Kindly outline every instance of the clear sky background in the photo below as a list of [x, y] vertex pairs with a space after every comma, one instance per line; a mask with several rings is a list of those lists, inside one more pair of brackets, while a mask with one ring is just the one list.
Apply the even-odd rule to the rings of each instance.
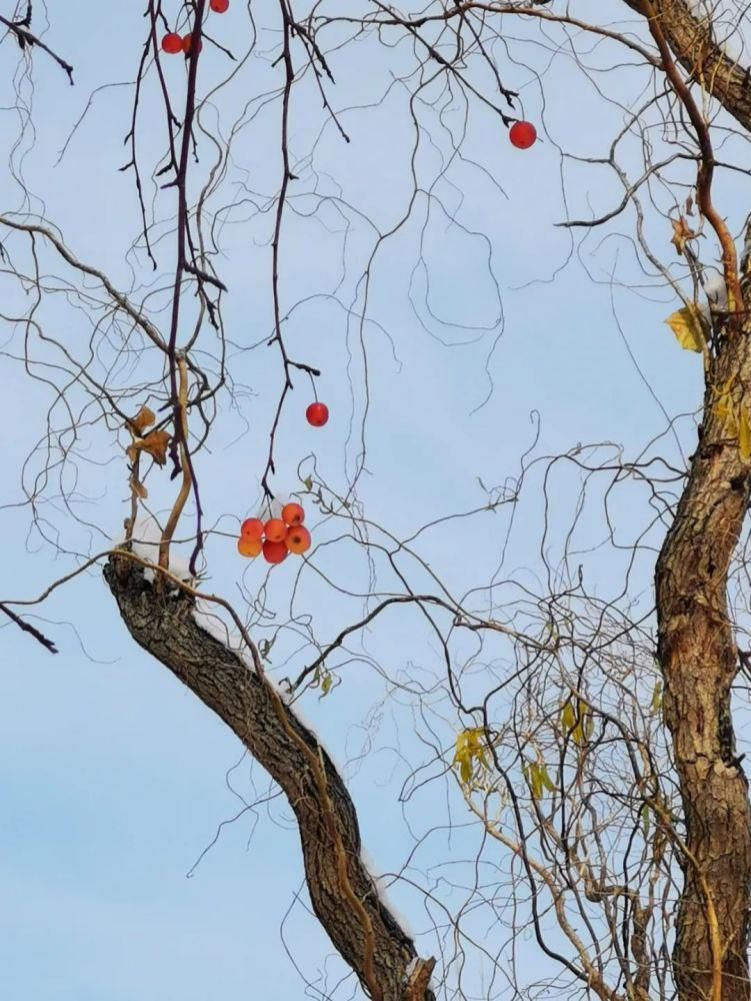
[[[409, 170], [415, 133], [406, 106], [415, 82], [389, 83], [414, 65], [407, 47], [380, 49], [373, 38], [332, 53], [333, 100], [352, 139], [347, 146], [324, 121], [315, 91], [304, 85], [293, 102], [291, 146], [300, 177], [285, 230], [281, 287], [285, 308], [315, 295], [292, 313], [285, 334], [293, 356], [323, 369], [318, 391], [332, 409], [330, 425], [316, 433], [303, 422], [310, 390], [301, 377], [286, 409], [279, 439], [277, 489], [292, 493], [314, 455], [322, 478], [343, 494], [358, 460], [368, 364], [367, 462], [358, 490], [366, 518], [402, 538], [428, 521], [485, 504], [484, 490], [515, 476], [540, 419], [539, 454], [554, 454], [583, 441], [619, 442], [631, 457], [675, 415], [691, 412], [699, 404], [700, 358], [680, 349], [662, 320], [679, 304], [673, 292], [640, 272], [632, 250], [633, 212], [580, 240], [554, 223], [607, 210], [622, 197], [612, 172], [574, 158], [605, 156], [628, 108], [650, 83], [645, 71], [625, 68], [601, 77], [619, 49], [582, 42], [588, 64], [614, 101], [604, 101], [554, 36], [511, 21], [495, 55], [505, 85], [520, 92], [523, 114], [538, 124], [542, 140], [527, 153], [513, 150], [495, 116], [473, 109], [462, 154], [437, 181], [450, 144], [446, 128], [461, 129], [461, 104], [418, 111], [426, 129], [417, 156], [422, 194], [410, 222], [378, 251], [365, 335], [331, 296], [346, 263], [339, 299], [351, 303], [375, 234], [367, 216], [385, 232], [406, 209], [413, 185]], [[275, 793], [229, 731], [127, 636], [97, 568], [55, 594], [37, 619], [61, 649], [53, 658], [12, 626], [0, 629], [0, 994], [9, 1001], [188, 1001], [249, 995], [280, 1001], [306, 997], [304, 979], [330, 991], [343, 970], [304, 902], [298, 838], [285, 805], [276, 797], [229, 824], [192, 874], [195, 860], [246, 802]], [[46, 212], [80, 258], [105, 267], [121, 287], [152, 280], [143, 263], [123, 257], [138, 226], [132, 175], [122, 174], [134, 76], [145, 31], [142, 5], [70, 1], [35, 6], [35, 29], [75, 66], [75, 87], [40, 53], [29, 70], [11, 39], [0, 46], [4, 101], [0, 122], [12, 169], [0, 178], [3, 210]], [[268, 102], [233, 140], [233, 163], [211, 206], [240, 205], [220, 215], [218, 272], [229, 288], [223, 307], [234, 377], [247, 389], [240, 416], [223, 399], [211, 452], [200, 455], [198, 472], [213, 535], [206, 546], [210, 588], [241, 603], [237, 588], [256, 594], [267, 571], [238, 562], [231, 534], [254, 506], [280, 374], [277, 355], [255, 345], [271, 331], [268, 200], [278, 186], [278, 101]], [[373, 662], [391, 678], [439, 678], [443, 667], [435, 641], [408, 612], [390, 615], [366, 636], [326, 701], [311, 691], [301, 704], [348, 777], [376, 874], [395, 871], [418, 836], [447, 817], [466, 818], [452, 782], [431, 784], [400, 805], [400, 786], [424, 757], [414, 699], [386, 684]], [[50, 390], [24, 379], [17, 361], [24, 330], [5, 327], [0, 344], [3, 536], [0, 599], [32, 597], [77, 563], [33, 530], [19, 491], [18, 469], [43, 431]], [[301, 624], [309, 616], [322, 643], [362, 613], [369, 568], [341, 522], [314, 516], [311, 568], [289, 560], [272, 574], [266, 604], [282, 623], [292, 616], [300, 627], [280, 636], [271, 659], [278, 676], [293, 675], [312, 659]], [[99, 429], [84, 443], [99, 465], [80, 460], [76, 505], [95, 528], [71, 522], [51, 485], [41, 510], [48, 537], [79, 553], [101, 551], [121, 528], [127, 494], [124, 456]], [[469, 521], [448, 521], [421, 535], [414, 547], [455, 594], [488, 582], [501, 563], [510, 508]], [[276, 37], [265, 31], [251, 57], [202, 112], [205, 126], [227, 136], [243, 105], [280, 82], [268, 56]], [[533, 476], [519, 507], [503, 573], [540, 573], [541, 481]], [[439, 831], [428, 839], [419, 862], [439, 888], [442, 862], [472, 858], [472, 839]], [[422, 895], [405, 883], [389, 891], [426, 952], [435, 949]], [[239, 57], [248, 48], [248, 10], [234, 0], [229, 13], [208, 28]], [[171, 269], [173, 193], [158, 191], [147, 174], [147, 201], [163, 224], [159, 276]], [[46, 311], [45, 322], [74, 344], [90, 336], [85, 317], [60, 304]], [[163, 127], [150, 91], [138, 141], [148, 165], [163, 149]], [[585, 559], [598, 594], [618, 593], [621, 564], [613, 553]], [[227, 78], [230, 64], [208, 44], [201, 60], [200, 94]], [[552, 518], [552, 550], [570, 519], [576, 491], [562, 480]], [[748, 202], [745, 180], [721, 175], [717, 189], [723, 215]], [[577, 4], [579, 17], [626, 18], [625, 3], [592, 0]], [[436, 707], [435, 739], [448, 753], [461, 720]], [[652, 212], [646, 225], [661, 255], [671, 260], [670, 227]], [[164, 64], [170, 92], [182, 100], [185, 69], [180, 58]], [[631, 537], [650, 515], [624, 502], [624, 537]], [[11, 104], [13, 80], [32, 113], [33, 132]], [[258, 27], [275, 25], [274, 4], [253, 7]], [[207, 143], [194, 176], [202, 184], [215, 155]], [[632, 581], [649, 606], [649, 562]], [[746, 156], [744, 141], [727, 137], [725, 156]], [[331, 590], [326, 577], [356, 593], [350, 598]], [[56, 162], [91, 96], [91, 107]], [[624, 160], [638, 169], [636, 143]], [[690, 421], [679, 426], [690, 448]], [[259, 639], [274, 626], [256, 623]], [[586, 530], [602, 538], [602, 522]]]

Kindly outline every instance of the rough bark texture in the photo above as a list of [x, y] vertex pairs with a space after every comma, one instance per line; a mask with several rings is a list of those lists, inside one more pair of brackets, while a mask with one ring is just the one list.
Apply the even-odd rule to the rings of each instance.
[[[718, 356], [708, 373], [703, 423], [686, 487], [657, 563], [658, 655], [665, 681], [664, 717], [671, 733], [681, 788], [686, 826], [683, 890], [677, 919], [674, 970], [681, 1001], [746, 1001], [750, 998], [748, 961], [751, 876], [751, 820], [747, 781], [736, 754], [729, 691], [740, 666], [727, 606], [728, 569], [749, 506], [749, 463], [742, 460], [737, 439], [715, 410], [720, 388], [731, 387], [735, 405], [748, 407], [751, 382], [750, 330], [735, 319]], [[748, 72], [729, 58], [715, 39], [710, 16], [694, 13], [687, 0], [625, 0], [632, 9], [659, 23], [659, 31], [690, 78], [712, 95], [751, 133], [751, 89]]]
[[378, 1001], [435, 1001], [428, 985], [433, 960], [418, 960], [413, 943], [381, 901], [360, 857], [360, 834], [354, 805], [336, 768], [312, 732], [299, 721], [277, 692], [242, 660], [195, 623], [192, 597], [159, 589], [145, 580], [142, 569], [124, 557], [114, 556], [103, 571], [127, 627], [137, 643], [161, 662], [230, 727], [283, 790], [298, 821], [308, 888], [313, 908], [337, 950], [356, 972], [365, 990]]
[[748, 999], [749, 893], [751, 886], [751, 820], [747, 781], [736, 754], [730, 703], [730, 687], [739, 670], [739, 659], [728, 614], [727, 597], [728, 568], [749, 504], [750, 464], [741, 460], [737, 438], [729, 434], [716, 410], [716, 390], [735, 374], [735, 403], [748, 406], [751, 375], [751, 340], [746, 332], [739, 333], [722, 353], [708, 381], [704, 419], [687, 484], [657, 563], [656, 588], [659, 629], [658, 655], [665, 681], [664, 713], [672, 738], [685, 815], [687, 852], [684, 862], [684, 885], [677, 922], [674, 967], [681, 1001]]
[[[747, 130], [751, 133], [751, 82], [749, 78], [749, 71], [727, 56], [713, 36], [712, 27], [705, 16], [695, 16], [686, 0], [651, 0], [651, 4], [660, 20], [661, 27], [676, 57], [686, 71], [722, 104], [729, 113]], [[644, 0], [625, 0], [628, 6], [647, 17]]]

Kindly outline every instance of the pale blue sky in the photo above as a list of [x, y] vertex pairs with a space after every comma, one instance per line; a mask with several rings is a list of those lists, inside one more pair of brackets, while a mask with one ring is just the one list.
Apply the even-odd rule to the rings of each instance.
[[[280, 801], [228, 827], [190, 880], [185, 876], [220, 824], [238, 812], [239, 800], [225, 786], [225, 773], [241, 756], [237, 740], [126, 635], [97, 570], [56, 593], [40, 614], [61, 652], [53, 658], [14, 628], [3, 628], [0, 676], [0, 883], [0, 994], [11, 1001], [195, 1001], [251, 993], [270, 1001], [298, 1001], [305, 988], [284, 950], [279, 931], [303, 878], [297, 836]], [[593, 284], [576, 258], [558, 273], [570, 250], [569, 235], [552, 224], [564, 218], [559, 145], [575, 155], [604, 155], [621, 118], [581, 78], [568, 56], [509, 39], [510, 50], [542, 73], [546, 137], [528, 153], [513, 151], [491, 117], [473, 114], [465, 153], [493, 173], [504, 194], [467, 165], [451, 176], [463, 189], [462, 222], [489, 239], [504, 314], [500, 327], [484, 238], [459, 237], [437, 210], [425, 233], [425, 255], [431, 274], [431, 308], [448, 320], [490, 326], [476, 342], [447, 348], [437, 338], [472, 340], [465, 330], [434, 324], [427, 334], [409, 305], [410, 279], [422, 215], [380, 252], [374, 274], [370, 312], [389, 333], [366, 327], [370, 398], [367, 469], [359, 487], [366, 517], [403, 537], [425, 522], [485, 502], [476, 478], [492, 487], [517, 474], [519, 456], [534, 436], [529, 412], [540, 411], [542, 455], [589, 441], [622, 441], [632, 455], [665, 421], [629, 357], [624, 338], [669, 415], [690, 411], [698, 402], [700, 359], [679, 349], [662, 320], [677, 304], [671, 292], [655, 287], [640, 294], [607, 284], [616, 265], [623, 280], [637, 281], [626, 241], [610, 237], [617, 225], [589, 237], [580, 256], [600, 284]], [[76, 66], [75, 88], [41, 55], [33, 59], [35, 146], [14, 161], [80, 258], [107, 266], [121, 286], [131, 282], [122, 251], [137, 233], [132, 177], [121, 174], [131, 91], [124, 87], [100, 92], [58, 167], [52, 164], [95, 86], [132, 79], [145, 24], [140, 7], [67, 1], [64, 14], [49, 5], [49, 42]], [[370, 718], [386, 692], [378, 675], [361, 660], [345, 668], [342, 685], [323, 703], [312, 692], [301, 706], [350, 777], [367, 850], [379, 872], [398, 867], [412, 844], [396, 797], [409, 768], [422, 760], [409, 699], [392, 697]], [[285, 333], [293, 355], [324, 369], [318, 392], [332, 409], [327, 429], [312, 433], [302, 421], [310, 392], [301, 377], [285, 414], [279, 438], [279, 490], [295, 490], [297, 463], [312, 450], [325, 479], [342, 492], [356, 460], [364, 394], [357, 328], [346, 331], [343, 308], [320, 298], [294, 313]], [[406, 90], [396, 85], [383, 108], [342, 114], [353, 141], [347, 147], [327, 128], [315, 152], [321, 187], [388, 225], [404, 207], [410, 184]], [[197, 464], [209, 523], [230, 533], [255, 502], [279, 366], [277, 357], [263, 349], [237, 353], [233, 369], [254, 394], [242, 402], [250, 433], [224, 403], [213, 448]], [[250, 223], [225, 227], [217, 269], [230, 291], [223, 304], [227, 335], [244, 348], [269, 334], [269, 214]], [[499, 562], [508, 514], [502, 511], [468, 527], [453, 521], [420, 537], [419, 552], [457, 593], [490, 579]], [[106, 467], [81, 466], [82, 507], [101, 532], [90, 537], [52, 506], [44, 509], [66, 545], [93, 553], [118, 533], [124, 516], [125, 468], [121, 452], [92, 437]], [[0, 598], [30, 598], [75, 564], [31, 533], [26, 509], [0, 510], [5, 542]], [[41, 432], [47, 392], [22, 382], [18, 365], [0, 356], [5, 388], [0, 397], [3, 462], [0, 504], [18, 499], [15, 469]], [[281, 290], [286, 304], [333, 287], [341, 265], [341, 244], [315, 221], [289, 217]], [[392, 613], [364, 642], [389, 674], [442, 672], [436, 644], [408, 615]], [[234, 141], [234, 170], [215, 206], [244, 196], [236, 182], [246, 168], [253, 191], [275, 190], [278, 106], [274, 103]], [[370, 102], [408, 55], [367, 45], [332, 57], [338, 106]], [[301, 572], [294, 612], [312, 616], [317, 637], [324, 643], [363, 611], [361, 600], [336, 598], [313, 570]], [[328, 966], [328, 989], [341, 971], [315, 921], [298, 904], [284, 929], [290, 949], [311, 981]], [[237, 562], [231, 539], [214, 537], [207, 544], [211, 588], [236, 600], [239, 580], [254, 594], [265, 570]], [[621, 197], [605, 169], [567, 165], [571, 214], [604, 210]], [[539, 568], [540, 502], [533, 488], [518, 519], [505, 568]], [[350, 542], [320, 548], [312, 564], [355, 592], [367, 586], [367, 566]], [[240, 105], [276, 76], [256, 59], [216, 100], [225, 137]], [[301, 92], [291, 137], [294, 155], [305, 156], [320, 127], [320, 108], [310, 89]], [[541, 123], [541, 89], [523, 66], [504, 61], [504, 82], [522, 92], [525, 115]], [[444, 817], [443, 786], [422, 790], [404, 814], [418, 832]], [[372, 231], [353, 214], [345, 301], [372, 246]], [[290, 560], [273, 573], [267, 604], [285, 620], [298, 564]], [[472, 838], [431, 838], [420, 864], [467, 857]], [[309, 660], [293, 635], [278, 640], [273, 668], [293, 675]], [[414, 931], [429, 930], [420, 894], [405, 886], [392, 892]], [[44, 317], [74, 342], [89, 335], [83, 317], [57, 306]], [[246, 797], [266, 795], [268, 779], [246, 761], [234, 773], [233, 784]], [[248, 16], [235, 0], [215, 32], [223, 41], [241, 37]], [[603, 593], [618, 592], [617, 562], [591, 558]], [[19, 53], [7, 39], [0, 50], [3, 93], [8, 93]], [[639, 75], [625, 69], [614, 89], [625, 102], [639, 92]], [[21, 209], [20, 190], [6, 174], [0, 182], [3, 207]], [[203, 80], [221, 79], [227, 65], [207, 46]], [[742, 181], [722, 179], [725, 208], [747, 197]], [[140, 135], [144, 158], [162, 149], [156, 123]], [[166, 66], [170, 89], [181, 96], [184, 70], [179, 59]], [[571, 500], [562, 487], [553, 530], [566, 526]], [[330, 542], [342, 529], [313, 520], [315, 542]], [[625, 4], [587, 0], [579, 16], [605, 7], [623, 16]], [[670, 230], [650, 219], [649, 228], [668, 257]], [[160, 192], [155, 214], [170, 220], [174, 196]], [[429, 182], [437, 155], [426, 146], [419, 163]], [[448, 746], [459, 723], [446, 716], [439, 739]], [[158, 251], [164, 274], [172, 265], [169, 236]], [[5, 110], [0, 120], [13, 141], [19, 123]], [[421, 317], [422, 278], [415, 275], [412, 294]], [[457, 192], [444, 185], [439, 194], [456, 211]], [[213, 159], [208, 147], [195, 175], [201, 180]], [[607, 65], [612, 50], [604, 45], [591, 58]], [[460, 824], [467, 815], [457, 795], [451, 805]], [[274, 17], [273, 4], [255, 10], [260, 22]], [[320, 210], [330, 227], [338, 220], [330, 204]], [[648, 566], [634, 585], [649, 588]], [[299, 191], [313, 184], [303, 167]], [[619, 228], [631, 234], [630, 213]]]

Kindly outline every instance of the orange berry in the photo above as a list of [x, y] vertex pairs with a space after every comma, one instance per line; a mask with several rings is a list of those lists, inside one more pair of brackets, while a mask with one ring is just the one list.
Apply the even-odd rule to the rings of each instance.
[[250, 518], [243, 521], [241, 527], [241, 535], [246, 538], [259, 541], [263, 538], [264, 524], [259, 518]]
[[237, 542], [237, 551], [243, 556], [249, 558], [256, 557], [261, 553], [263, 544], [260, 539], [256, 539], [245, 536], [241, 536]]
[[264, 529], [266, 538], [269, 542], [278, 543], [283, 542], [287, 534], [287, 526], [284, 521], [278, 518], [271, 518], [265, 524]]
[[297, 525], [289, 529], [285, 542], [287, 549], [292, 553], [297, 554], [301, 554], [305, 552], [310, 548], [311, 542], [311, 537], [309, 532], [303, 525]]
[[304, 520], [305, 515], [302, 507], [299, 503], [290, 502], [283, 507], [281, 514], [283, 520], [286, 525], [290, 527], [300, 525]]
[[271, 564], [279, 564], [287, 557], [288, 551], [284, 542], [277, 542], [266, 540], [262, 545], [263, 555], [267, 562]]

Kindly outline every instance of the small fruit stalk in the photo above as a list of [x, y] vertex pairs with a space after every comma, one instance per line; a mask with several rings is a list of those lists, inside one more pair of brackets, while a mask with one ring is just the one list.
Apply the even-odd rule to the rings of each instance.
[[305, 514], [303, 507], [295, 502], [288, 502], [281, 508], [281, 516], [268, 518], [265, 522], [259, 518], [253, 517], [245, 519], [242, 523], [237, 544], [238, 553], [247, 558], [253, 558], [263, 554], [264, 559], [271, 565], [282, 563], [290, 553], [301, 555], [309, 549], [312, 541], [309, 531], [303, 525]]

